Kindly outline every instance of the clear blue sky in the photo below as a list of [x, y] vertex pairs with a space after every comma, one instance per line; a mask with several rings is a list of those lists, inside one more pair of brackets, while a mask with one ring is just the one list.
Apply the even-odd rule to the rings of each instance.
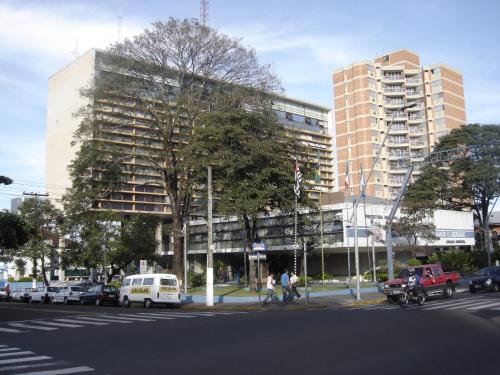
[[[209, 0], [209, 24], [225, 33], [242, 39], [242, 43], [256, 49], [262, 63], [270, 64], [281, 79], [286, 95], [328, 106], [332, 105], [331, 73], [335, 69], [355, 61], [372, 59], [377, 55], [403, 48], [412, 50], [419, 54], [423, 65], [445, 63], [461, 71], [464, 77], [467, 117], [470, 123], [500, 123], [500, 49], [498, 23], [500, 16], [500, 0], [423, 0], [417, 1], [321, 0]], [[81, 54], [91, 47], [104, 48], [119, 37], [118, 16], [122, 17], [121, 36], [130, 37], [158, 19], [199, 17], [200, 3], [196, 0], [142, 0], [18, 1], [0, 0], [0, 175], [8, 175], [16, 181], [15, 185], [0, 188], [0, 209], [10, 207], [10, 199], [24, 191], [44, 191], [45, 118], [48, 77], [73, 59], [78, 39], [78, 50]]]

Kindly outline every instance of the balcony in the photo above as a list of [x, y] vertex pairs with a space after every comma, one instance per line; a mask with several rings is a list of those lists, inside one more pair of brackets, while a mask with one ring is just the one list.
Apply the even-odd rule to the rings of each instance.
[[406, 95], [408, 99], [422, 97], [423, 94], [422, 91], [418, 91], [408, 90], [406, 91]]
[[408, 122], [411, 123], [419, 123], [423, 121], [423, 116], [414, 116], [410, 115], [409, 117], [408, 115]]
[[400, 87], [392, 86], [390, 87], [385, 87], [383, 91], [386, 96], [400, 96], [404, 94], [404, 90], [402, 86]]
[[387, 73], [383, 75], [382, 80], [382, 81], [399, 82], [397, 81], [404, 82], [404, 76], [400, 74], [387, 74]]
[[388, 185], [394, 187], [402, 186], [400, 185], [403, 183], [403, 179], [389, 179], [388, 181]]
[[410, 154], [408, 153], [410, 152], [403, 152], [401, 153], [389, 153], [388, 155], [388, 159], [391, 160], [397, 160], [401, 159], [408, 158]]
[[418, 105], [417, 103], [414, 107], [408, 108], [409, 113], [410, 112], [413, 112], [418, 111], [424, 109], [424, 107], [420, 102]]
[[406, 78], [405, 81], [406, 86], [416, 86], [422, 83], [423, 82], [419, 79], [421, 78]]
[[426, 147], [426, 143], [423, 141], [414, 141], [410, 142], [410, 147], [413, 148], [422, 148]]
[[420, 136], [424, 134], [424, 129], [422, 128], [414, 128], [410, 127], [409, 130], [409, 135], [412, 136]]
[[408, 132], [408, 128], [405, 126], [395, 126], [393, 125], [390, 130], [389, 133], [390, 134], [405, 134]]

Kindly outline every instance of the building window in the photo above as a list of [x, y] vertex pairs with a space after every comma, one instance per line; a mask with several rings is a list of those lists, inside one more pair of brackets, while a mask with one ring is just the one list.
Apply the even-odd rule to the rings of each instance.
[[293, 117], [292, 113], [286, 112], [286, 119], [290, 121], [293, 121]]
[[383, 58], [384, 63], [385, 62], [388, 62], [389, 60], [389, 55], [385, 55]]

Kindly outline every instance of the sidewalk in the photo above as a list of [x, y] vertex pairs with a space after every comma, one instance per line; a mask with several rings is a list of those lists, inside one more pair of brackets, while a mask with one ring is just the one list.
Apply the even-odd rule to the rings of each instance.
[[[205, 302], [205, 296], [197, 295], [182, 295], [182, 309], [187, 310], [198, 310], [202, 309], [252, 311], [286, 310], [322, 308], [354, 305], [359, 304], [371, 304], [384, 302], [386, 299], [383, 293], [380, 292], [378, 288], [373, 287], [371, 288], [360, 288], [361, 300], [356, 302], [355, 292], [355, 288], [348, 288], [340, 290], [323, 292], [311, 292], [308, 304], [303, 300], [297, 300], [292, 303], [287, 304], [279, 303], [271, 303], [265, 306], [260, 303], [257, 297], [238, 297], [214, 296], [214, 307], [206, 307]], [[263, 300], [264, 296], [260, 299]]]

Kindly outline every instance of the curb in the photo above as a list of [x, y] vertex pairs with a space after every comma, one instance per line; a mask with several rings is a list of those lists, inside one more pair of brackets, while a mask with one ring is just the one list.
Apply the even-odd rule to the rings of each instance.
[[367, 305], [371, 305], [380, 304], [386, 302], [386, 298], [381, 298], [379, 299], [363, 301], [355, 301], [348, 304], [346, 306], [350, 307]]

